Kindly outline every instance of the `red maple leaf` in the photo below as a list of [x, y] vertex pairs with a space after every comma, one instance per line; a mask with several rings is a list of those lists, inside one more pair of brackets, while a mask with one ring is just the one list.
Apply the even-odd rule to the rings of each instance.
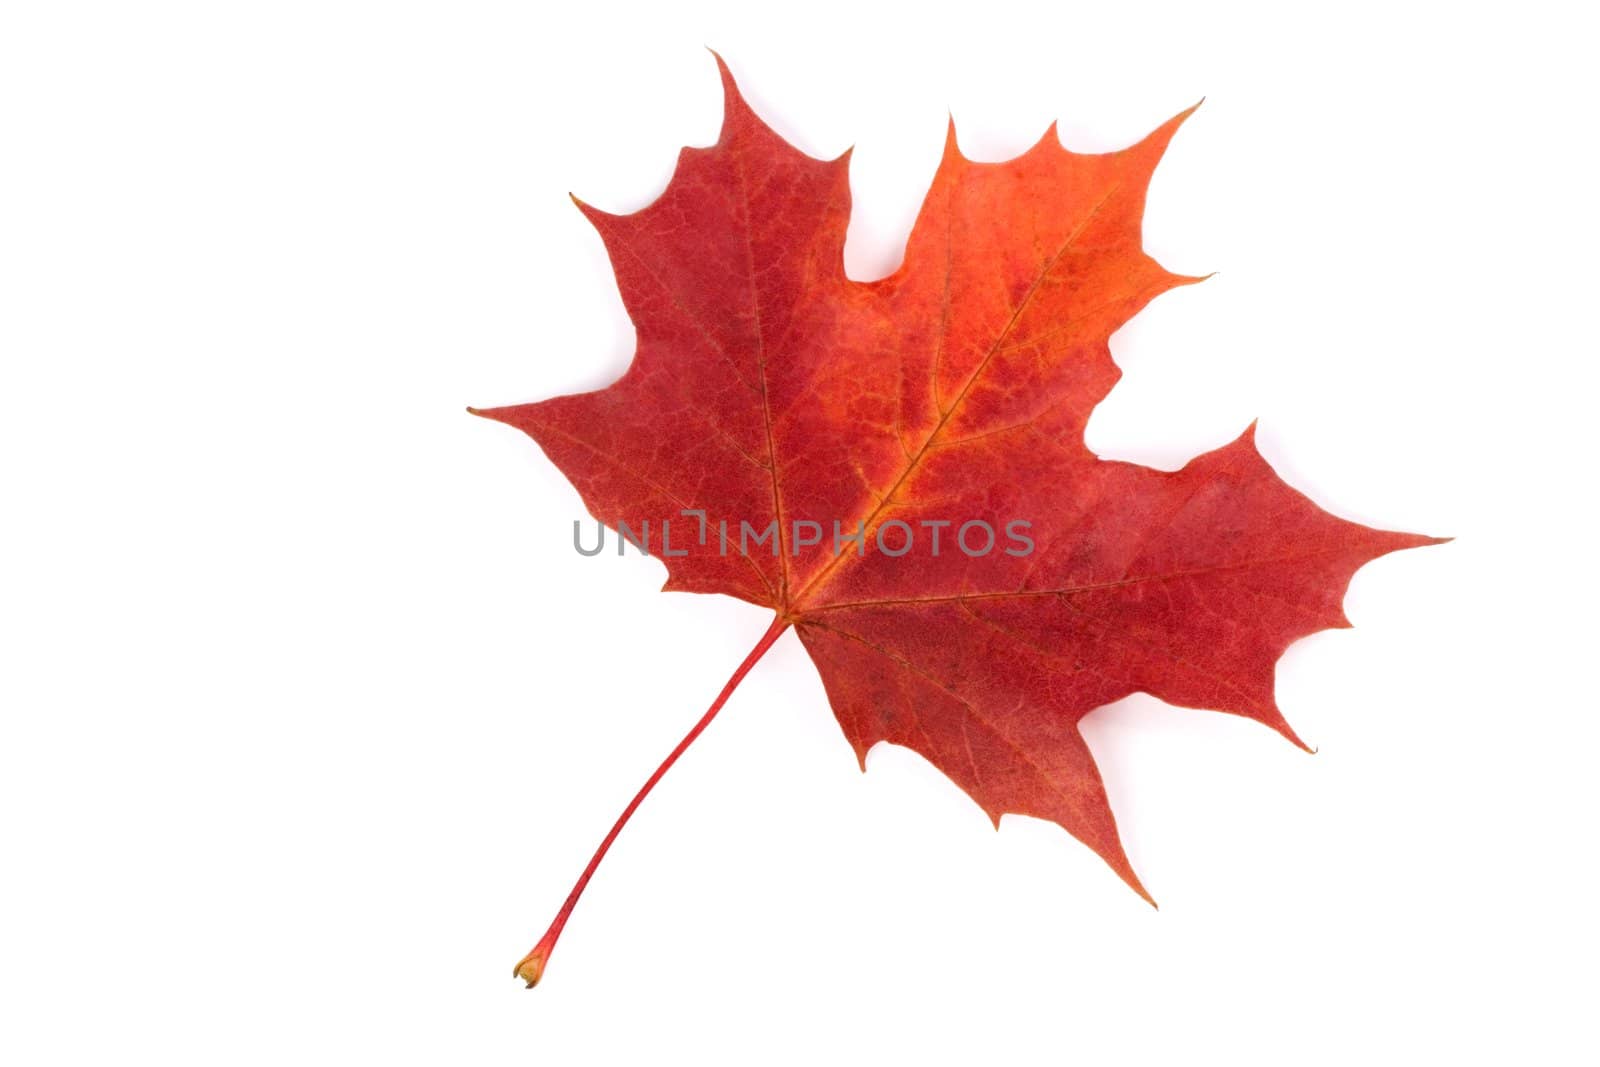
[[578, 204], [603, 238], [639, 339], [634, 362], [618, 382], [599, 391], [477, 413], [525, 430], [576, 486], [595, 519], [638, 536], [653, 527], [672, 590], [728, 594], [775, 610], [774, 622], [699, 723], [643, 787], [602, 844], [544, 938], [516, 969], [532, 986], [594, 868], [641, 799], [712, 718], [754, 662], [792, 625], [819, 670], [835, 714], [860, 759], [880, 740], [913, 748], [954, 780], [997, 822], [1006, 811], [1052, 820], [1088, 845], [1141, 896], [1080, 723], [1090, 711], [1133, 693], [1254, 718], [1301, 745], [1273, 700], [1274, 664], [1291, 642], [1321, 629], [1348, 626], [1340, 605], [1352, 573], [1376, 556], [1438, 539], [1367, 528], [1332, 516], [1280, 480], [1255, 449], [1252, 432], [1172, 473], [1098, 458], [1082, 442], [1086, 421], [1119, 377], [1107, 339], [1158, 293], [1201, 280], [1168, 273], [1141, 249], [1140, 228], [1149, 177], [1187, 111], [1126, 150], [1094, 156], [1064, 151], [1052, 129], [1029, 152], [1002, 164], [975, 163], [959, 154], [953, 129], [898, 271], [874, 283], [849, 280], [842, 259], [850, 205], [847, 156], [818, 162], [786, 143], [749, 110], [722, 61], [725, 123], [715, 146], [683, 150], [668, 190], [650, 206], [623, 217]]

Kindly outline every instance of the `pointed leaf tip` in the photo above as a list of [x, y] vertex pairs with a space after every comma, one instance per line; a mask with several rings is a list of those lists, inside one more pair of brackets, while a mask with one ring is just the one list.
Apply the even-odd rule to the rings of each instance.
[[1172, 138], [1180, 127], [1191, 117], [1204, 101], [1203, 97], [1202, 100], [1181, 111], [1161, 124], [1128, 151], [1153, 150], [1154, 157], [1151, 166], [1163, 156]]
[[947, 124], [945, 140], [943, 150], [943, 158], [946, 162], [965, 159], [959, 147], [953, 113], [947, 110]]
[[1137, 894], [1141, 898], [1155, 910], [1159, 911], [1159, 905], [1152, 896], [1145, 888], [1137, 876], [1133, 874], [1130, 868], [1124, 880]]
[[1304, 741], [1285, 720], [1281, 720], [1281, 725], [1276, 727], [1278, 732], [1298, 748], [1308, 754], [1316, 755], [1317, 750]]
[[569, 199], [585, 218], [597, 225], [602, 219], [618, 217], [611, 213], [595, 207], [584, 201], [572, 192], [568, 192]]
[[754, 113], [742, 96], [731, 70], [720, 54], [713, 49], [708, 48], [715, 60], [723, 89], [724, 99], [723, 121], [720, 139], [725, 139], [736, 115], [747, 115], [754, 118]]

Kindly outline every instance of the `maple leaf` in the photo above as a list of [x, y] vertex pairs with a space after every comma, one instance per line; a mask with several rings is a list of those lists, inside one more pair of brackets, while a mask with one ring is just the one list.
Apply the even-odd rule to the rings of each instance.
[[[582, 889], [635, 807], [712, 718], [757, 659], [792, 625], [818, 669], [834, 712], [859, 760], [880, 740], [914, 749], [955, 781], [996, 821], [1007, 811], [1052, 820], [1090, 847], [1135, 891], [1149, 899], [1126, 858], [1098, 771], [1078, 725], [1090, 711], [1134, 693], [1253, 718], [1302, 745], [1273, 700], [1274, 664], [1290, 643], [1317, 630], [1348, 625], [1340, 605], [1352, 573], [1376, 556], [1439, 539], [1367, 528], [1329, 515], [1278, 478], [1256, 450], [1251, 432], [1171, 473], [1097, 458], [1082, 441], [1086, 420], [1118, 379], [1109, 336], [1159, 293], [1202, 279], [1171, 274], [1141, 250], [1141, 219], [1151, 173], [1188, 110], [1125, 151], [1085, 156], [1062, 149], [1053, 127], [1024, 155], [997, 165], [964, 159], [950, 127], [941, 161], [896, 273], [868, 284], [847, 278], [842, 260], [850, 207], [847, 157], [816, 161], [786, 143], [747, 107], [722, 59], [725, 123], [714, 147], [683, 149], [667, 191], [640, 212], [616, 216], [577, 202], [605, 243], [638, 338], [635, 360], [619, 381], [599, 391], [477, 413], [526, 431], [575, 485], [593, 517], [613, 529], [680, 524], [663, 560], [670, 590], [727, 594], [775, 610], [774, 622], [707, 712], [623, 811], [540, 944], [516, 968], [534, 985]], [[747, 533], [773, 535], [751, 550]]]

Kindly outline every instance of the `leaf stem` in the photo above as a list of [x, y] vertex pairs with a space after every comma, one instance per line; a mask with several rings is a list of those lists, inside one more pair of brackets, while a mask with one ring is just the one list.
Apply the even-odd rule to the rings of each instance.
[[540, 980], [549, 957], [580, 896], [619, 833], [643, 800], [670, 768], [711, 722], [747, 674], [790, 625], [789, 620], [780, 614], [734, 672], [709, 708], [645, 782], [621, 814], [600, 844], [541, 940], [516, 966], [514, 975], [525, 980], [530, 989]]

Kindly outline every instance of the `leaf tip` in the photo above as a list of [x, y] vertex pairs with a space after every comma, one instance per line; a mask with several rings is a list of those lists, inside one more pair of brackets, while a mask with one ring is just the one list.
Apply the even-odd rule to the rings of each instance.
[[724, 104], [722, 130], [720, 140], [725, 140], [729, 135], [738, 115], [747, 114], [754, 119], [754, 114], [740, 92], [738, 86], [730, 69], [720, 53], [708, 46], [707, 49], [715, 60], [723, 90]]
[[506, 413], [511, 409], [504, 407], [485, 409], [468, 406], [465, 410], [471, 415], [491, 421], [507, 423]]
[[1318, 750], [1303, 740], [1292, 727], [1288, 725], [1287, 720], [1282, 720], [1280, 715], [1280, 721], [1274, 726], [1284, 737], [1301, 750], [1308, 754], [1315, 755]]
[[1249, 711], [1246, 716], [1260, 722], [1272, 729], [1298, 748], [1309, 754], [1315, 754], [1316, 750], [1302, 739], [1290, 724], [1274, 701], [1268, 700], [1265, 704]]
[[[1144, 157], [1149, 161], [1145, 165], [1151, 170], [1164, 154], [1172, 138], [1180, 127], [1190, 118], [1203, 102], [1202, 100], [1175, 115], [1155, 129], [1140, 142], [1128, 151]], [[1148, 181], [1149, 173], [1145, 173], [1144, 180]]]
[[1125, 884], [1154, 909], [1159, 911], [1159, 905], [1144, 885], [1132, 866], [1116, 835], [1113, 826], [1111, 839], [1107, 843], [1094, 845], [1095, 850]]
[[1423, 547], [1431, 547], [1446, 544], [1454, 541], [1455, 537], [1436, 537], [1427, 535], [1392, 532], [1384, 532], [1389, 542], [1377, 555], [1385, 555], [1391, 552]]
[[947, 126], [943, 154], [944, 161], [951, 162], [966, 159], [961, 152], [958, 144], [953, 112], [947, 109]]

